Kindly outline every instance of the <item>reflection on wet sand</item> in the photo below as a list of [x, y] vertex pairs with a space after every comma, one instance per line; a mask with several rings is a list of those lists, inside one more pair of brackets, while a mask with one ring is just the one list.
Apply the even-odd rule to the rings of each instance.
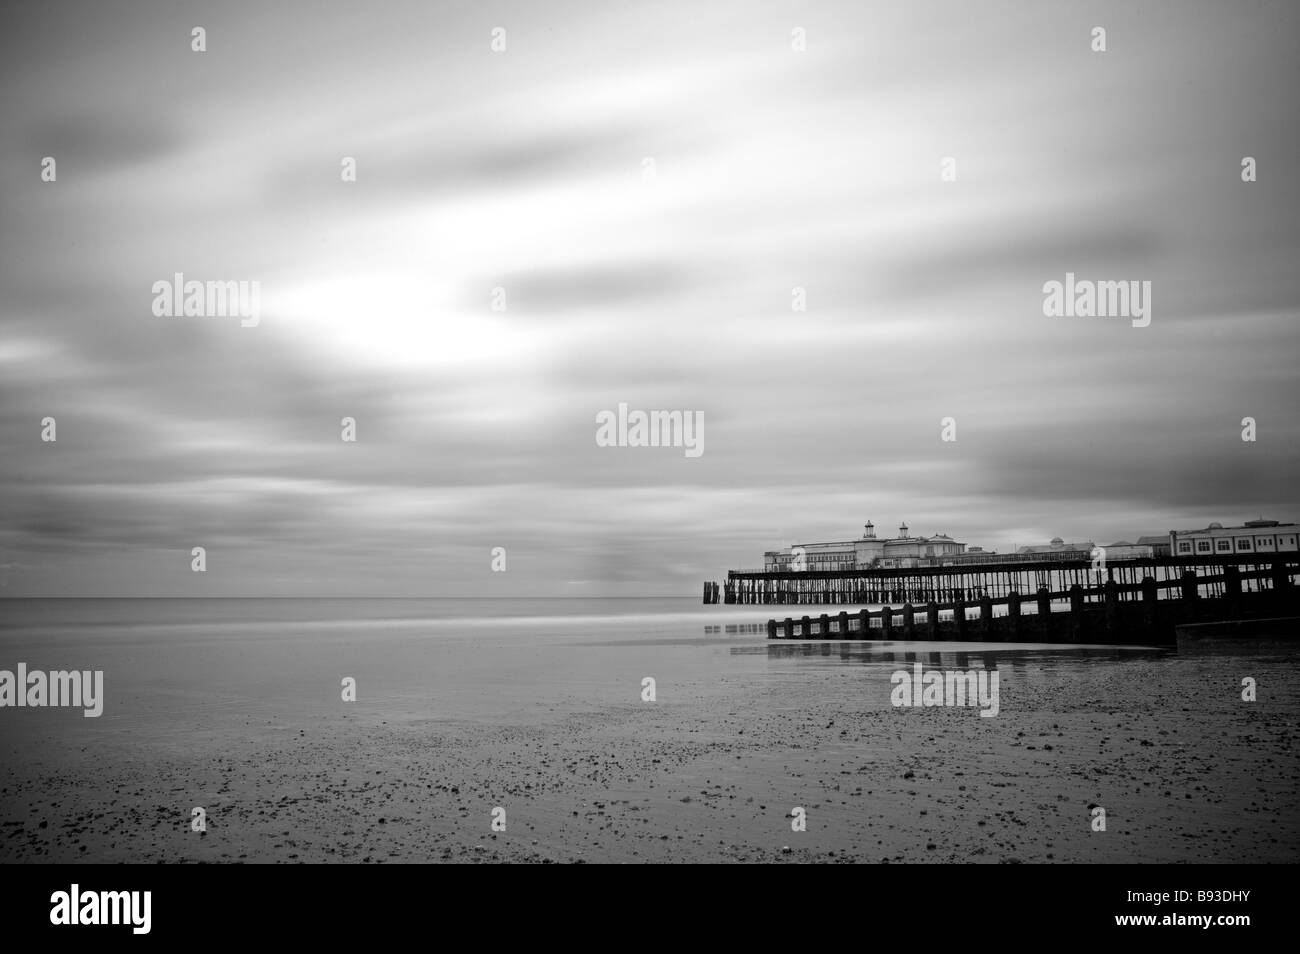
[[734, 655], [764, 654], [773, 661], [803, 658], [836, 658], [845, 662], [872, 663], [901, 663], [910, 664], [920, 661], [931, 667], [942, 668], [971, 669], [971, 659], [977, 659], [985, 670], [999, 669], [999, 663], [1013, 669], [1033, 664], [1037, 666], [1054, 660], [1076, 662], [1083, 660], [1107, 661], [1153, 659], [1168, 655], [1170, 651], [1162, 649], [1119, 650], [1114, 647], [1081, 647], [1066, 649], [1058, 647], [1012, 647], [984, 651], [965, 649], [946, 651], [904, 649], [905, 644], [894, 642], [881, 643], [824, 641], [805, 643], [769, 643], [759, 646], [734, 646], [729, 651]]
[[732, 635], [766, 635], [766, 627], [761, 624], [728, 624], [724, 626], [716, 625], [706, 625], [703, 632], [707, 635], [717, 635], [721, 634]]

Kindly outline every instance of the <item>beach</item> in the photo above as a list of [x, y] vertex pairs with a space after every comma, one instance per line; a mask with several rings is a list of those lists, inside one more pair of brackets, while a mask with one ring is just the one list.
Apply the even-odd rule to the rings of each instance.
[[[902, 643], [771, 643], [753, 629], [770, 615], [763, 607], [701, 607], [688, 600], [492, 601], [109, 601], [4, 601], [0, 665], [104, 670], [104, 713], [93, 720], [71, 709], [0, 709], [0, 862], [196, 862], [937, 862], [942, 863], [1295, 862], [1300, 854], [1300, 684], [1294, 655], [1182, 657], [1161, 649]], [[993, 718], [972, 707], [891, 705], [891, 675], [922, 669], [997, 671], [1001, 702]], [[342, 701], [341, 680], [356, 680], [356, 702]], [[1241, 681], [1255, 679], [1258, 699], [1243, 702]], [[203, 809], [203, 831], [193, 830], [193, 809]], [[1096, 830], [1096, 807], [1105, 809], [1105, 831]], [[644, 699], [646, 677], [654, 679], [654, 701]]]

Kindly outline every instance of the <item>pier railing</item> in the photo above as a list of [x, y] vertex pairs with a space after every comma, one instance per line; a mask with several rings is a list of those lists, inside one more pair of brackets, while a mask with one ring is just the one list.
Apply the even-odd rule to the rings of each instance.
[[1258, 579], [1270, 578], [1280, 563], [1285, 573], [1296, 574], [1300, 553], [1293, 553], [1149, 558], [1093, 562], [1088, 560], [1026, 560], [1014, 563], [943, 565], [897, 568], [778, 571], [731, 570], [722, 584], [706, 584], [704, 602], [735, 604], [830, 604], [869, 605], [963, 601], [972, 602], [986, 595], [1002, 600], [1012, 592], [1031, 594], [1046, 586], [1051, 592], [1068, 591], [1074, 584], [1090, 589], [1110, 581], [1119, 582], [1126, 600], [1148, 575], [1161, 584], [1179, 580], [1189, 570], [1222, 588], [1221, 573], [1230, 566], [1240, 569], [1249, 591]]

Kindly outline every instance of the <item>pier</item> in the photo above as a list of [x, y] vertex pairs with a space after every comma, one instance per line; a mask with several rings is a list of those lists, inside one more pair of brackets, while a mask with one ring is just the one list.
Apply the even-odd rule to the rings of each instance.
[[1071, 642], [1174, 645], [1177, 625], [1228, 619], [1258, 619], [1300, 615], [1295, 578], [1300, 571], [1300, 553], [1265, 556], [1157, 558], [1112, 562], [1101, 568], [1080, 560], [861, 570], [784, 572], [732, 570], [722, 590], [726, 604], [830, 604], [881, 605], [880, 609], [770, 619], [766, 628], [771, 639], [872, 639], [1033, 642]]

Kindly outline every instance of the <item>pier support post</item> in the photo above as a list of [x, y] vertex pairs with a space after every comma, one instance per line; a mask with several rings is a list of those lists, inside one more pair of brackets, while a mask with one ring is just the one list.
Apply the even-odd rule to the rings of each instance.
[[979, 600], [980, 614], [980, 634], [983, 639], [988, 640], [991, 634], [993, 625], [992, 620], [992, 602], [986, 590]]
[[935, 641], [939, 640], [939, 616], [938, 605], [934, 600], [930, 600], [927, 604], [926, 608], [927, 622], [927, 635], [930, 640]]
[[1010, 637], [1012, 641], [1021, 641], [1021, 596], [1017, 590], [1011, 589], [1008, 593], [1008, 614]]
[[1041, 634], [1043, 641], [1050, 641], [1053, 628], [1051, 592], [1047, 586], [1040, 586], [1037, 591], [1037, 610]]
[[870, 638], [869, 615], [869, 611], [865, 609], [861, 609], [858, 615], [859, 619], [859, 638], [865, 640]]
[[903, 608], [903, 626], [905, 639], [911, 640], [915, 639], [915, 622], [914, 607], [909, 601]]
[[1181, 596], [1183, 600], [1192, 601], [1198, 599], [1198, 579], [1197, 575], [1194, 571], [1188, 570], [1183, 573], [1181, 579]]
[[777, 639], [777, 625], [775, 619], [769, 619], [767, 627], [767, 639]]
[[1108, 642], [1115, 643], [1120, 642], [1119, 591], [1119, 585], [1115, 580], [1111, 579], [1104, 584], [1104, 616]]
[[1234, 566], [1228, 566], [1224, 572], [1224, 599], [1226, 608], [1231, 615], [1238, 612], [1241, 606], [1242, 590], [1242, 584], [1240, 570]]
[[882, 638], [888, 639], [892, 637], [892, 608], [887, 605], [882, 607], [881, 613], [882, 633]]
[[794, 639], [794, 622], [792, 618], [788, 617], [784, 620], [785, 639]]
[[966, 603], [960, 590], [957, 597], [954, 601], [954, 623], [956, 631], [956, 640], [961, 641], [969, 640], [968, 623], [966, 616]]
[[1148, 630], [1154, 629], [1157, 623], [1159, 611], [1157, 602], [1158, 598], [1157, 582], [1152, 576], [1148, 575], [1141, 581], [1144, 623]]
[[819, 636], [822, 639], [829, 639], [831, 634], [830, 629], [830, 623], [828, 615], [824, 613], [820, 615], [819, 624], [820, 629]]
[[806, 640], [811, 638], [811, 625], [810, 616], [804, 615], [801, 621], [801, 638]]
[[1069, 589], [1072, 641], [1077, 642], [1084, 641], [1086, 626], [1084, 611], [1084, 595], [1082, 586], [1076, 582]]
[[847, 611], [841, 611], [839, 615], [839, 627], [838, 638], [843, 640], [850, 638], [849, 627], [849, 615]]

